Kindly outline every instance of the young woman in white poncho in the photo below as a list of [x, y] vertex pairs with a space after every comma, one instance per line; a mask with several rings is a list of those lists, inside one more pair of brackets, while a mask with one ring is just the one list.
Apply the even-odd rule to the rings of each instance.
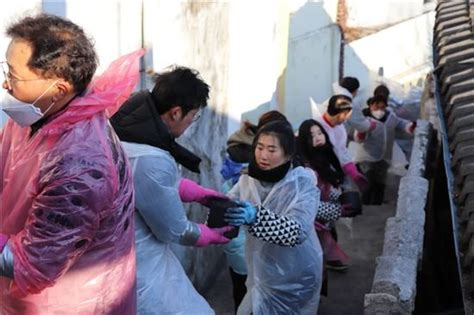
[[312, 171], [303, 167], [292, 167], [292, 157], [295, 151], [295, 140], [291, 126], [286, 122], [277, 121], [266, 124], [260, 128], [253, 142], [253, 155], [249, 165], [249, 173], [241, 176], [238, 182], [228, 194], [230, 198], [241, 200], [241, 207], [227, 209], [226, 219], [229, 224], [237, 226], [244, 225], [248, 227], [246, 241], [246, 260], [248, 272], [247, 285], [247, 293], [236, 314], [315, 314], [318, 308], [322, 274], [322, 251], [313, 225], [319, 202], [319, 191], [316, 185], [316, 179]]

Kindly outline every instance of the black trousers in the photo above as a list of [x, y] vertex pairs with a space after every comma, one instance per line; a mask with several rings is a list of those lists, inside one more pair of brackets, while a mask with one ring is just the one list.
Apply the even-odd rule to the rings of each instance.
[[386, 161], [382, 160], [383, 161], [371, 162], [362, 162], [358, 164], [359, 168], [367, 178], [369, 186], [367, 190], [362, 193], [362, 198], [363, 204], [370, 205], [382, 205], [384, 198], [385, 186], [389, 165]]
[[242, 301], [247, 291], [245, 283], [247, 276], [248, 275], [241, 275], [235, 272], [229, 267], [232, 282], [233, 286], [233, 295], [235, 310], [235, 312]]

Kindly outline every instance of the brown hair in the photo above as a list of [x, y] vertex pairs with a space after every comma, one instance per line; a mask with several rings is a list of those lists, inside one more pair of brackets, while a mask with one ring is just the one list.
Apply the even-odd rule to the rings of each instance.
[[41, 70], [44, 76], [53, 75], [64, 79], [73, 85], [76, 92], [79, 93], [83, 92], [92, 79], [97, 67], [98, 62], [96, 53], [91, 40], [87, 37], [82, 28], [68, 20], [53, 15], [43, 14], [26, 17], [11, 25], [7, 29], [6, 34], [13, 39], [21, 39], [26, 41], [32, 46], [32, 55], [28, 63], [29, 68]]

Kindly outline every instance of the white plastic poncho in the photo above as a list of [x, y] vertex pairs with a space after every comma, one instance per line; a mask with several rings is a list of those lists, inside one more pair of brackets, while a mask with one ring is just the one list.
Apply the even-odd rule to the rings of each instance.
[[195, 289], [185, 272], [180, 262], [171, 249], [171, 243], [185, 243], [186, 234], [197, 228], [196, 224], [188, 220], [178, 193], [178, 186], [180, 178], [177, 164], [171, 155], [167, 152], [158, 148], [143, 144], [121, 142], [129, 159], [134, 177], [136, 208], [135, 216], [136, 222], [135, 232], [137, 265], [137, 313], [142, 315], [157, 314], [215, 314], [207, 302]]
[[[362, 110], [364, 106], [362, 97], [358, 93], [354, 98], [352, 95], [347, 89], [340, 86], [338, 82], [332, 83], [333, 95], [343, 95], [351, 99], [352, 107], [352, 113], [346, 124], [350, 134], [351, 134], [354, 129], [360, 132], [367, 132], [370, 128], [370, 121], [362, 114]], [[316, 110], [321, 113], [326, 112], [330, 98], [326, 99], [322, 104], [318, 105], [310, 98], [312, 102], [311, 103], [313, 114], [314, 116], [314, 110], [313, 106], [316, 106]]]
[[322, 251], [314, 227], [314, 223], [319, 201], [319, 191], [316, 187], [314, 173], [302, 167], [298, 167], [289, 171], [285, 177], [271, 187], [265, 187], [257, 180], [246, 175], [242, 175], [239, 181], [229, 193], [230, 198], [248, 201], [254, 204], [261, 205], [278, 216], [287, 218], [298, 222], [301, 227], [298, 244], [293, 247], [287, 247], [266, 242], [247, 232], [246, 245], [246, 258], [248, 270], [247, 287], [247, 293], [238, 310], [238, 314], [316, 314], [318, 307], [321, 283], [322, 279]]
[[332, 143], [335, 153], [338, 158], [342, 166], [348, 163], [353, 162], [353, 158], [346, 146], [348, 138], [346, 128], [342, 125], [338, 125], [333, 127], [327, 123], [323, 117], [323, 113], [319, 111], [316, 104], [311, 97], [310, 100], [312, 111], [312, 118], [320, 123], [328, 134], [330, 142]]
[[410, 121], [400, 118], [389, 108], [387, 110], [387, 117], [385, 121], [386, 122], [376, 121], [376, 128], [368, 134], [366, 139], [356, 142], [354, 146], [355, 150], [355, 163], [366, 162], [375, 162], [384, 160], [390, 164], [392, 160], [393, 148], [396, 132], [408, 137], [412, 137], [412, 134], [408, 130], [411, 124]]
[[350, 134], [354, 129], [360, 132], [365, 132], [369, 131], [370, 127], [370, 121], [363, 115], [362, 110], [364, 106], [362, 98], [359, 93], [354, 97], [346, 88], [340, 86], [338, 82], [333, 82], [333, 89], [334, 95], [345, 95], [351, 99], [352, 107], [352, 113], [346, 123], [345, 122], [346, 126], [349, 130]]

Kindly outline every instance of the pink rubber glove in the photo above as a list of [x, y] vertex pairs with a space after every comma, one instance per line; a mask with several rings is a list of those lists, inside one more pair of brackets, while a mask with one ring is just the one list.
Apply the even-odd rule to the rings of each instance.
[[179, 185], [179, 191], [180, 199], [184, 202], [198, 202], [204, 205], [207, 205], [207, 198], [211, 197], [215, 197], [225, 199], [229, 199], [225, 195], [221, 193], [214, 190], [205, 188], [201, 186], [193, 181], [185, 178], [182, 178]]
[[213, 244], [226, 244], [231, 240], [224, 236], [223, 234], [235, 228], [231, 226], [227, 226], [219, 228], [210, 228], [204, 224], [198, 224], [201, 233], [195, 245], [199, 247], [207, 246]]
[[0, 254], [3, 250], [3, 249], [7, 243], [9, 238], [7, 235], [0, 233]]
[[408, 126], [407, 131], [408, 133], [412, 135], [415, 133], [416, 125], [417, 127], [417, 123], [418, 122], [414, 121]]
[[369, 119], [370, 125], [368, 132], [370, 132], [374, 130], [376, 128], [377, 124], [375, 120], [371, 119]]
[[366, 133], [368, 132], [360, 132], [356, 130], [354, 134], [354, 136], [355, 140], [359, 142], [362, 141], [366, 139], [368, 134]]
[[357, 168], [353, 162], [349, 162], [343, 166], [344, 173], [351, 177], [353, 181], [354, 181], [361, 191], [364, 191], [368, 189], [368, 182], [364, 175], [359, 172]]

